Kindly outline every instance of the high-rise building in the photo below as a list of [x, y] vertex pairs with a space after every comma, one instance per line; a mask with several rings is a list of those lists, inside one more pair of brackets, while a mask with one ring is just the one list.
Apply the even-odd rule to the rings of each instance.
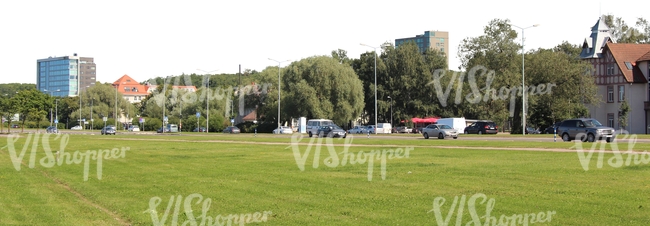
[[89, 87], [94, 85], [96, 81], [96, 67], [93, 58], [85, 57], [78, 57], [76, 53], [72, 56], [52, 57], [37, 60], [37, 74], [36, 83], [37, 89], [42, 92], [50, 94], [54, 96], [77, 96], [81, 90], [82, 91]]
[[424, 34], [413, 37], [397, 39], [395, 41], [395, 46], [397, 47], [410, 41], [415, 42], [422, 53], [428, 48], [435, 49], [445, 53], [447, 60], [447, 64], [449, 64], [449, 36], [448, 32], [444, 31], [425, 31]]

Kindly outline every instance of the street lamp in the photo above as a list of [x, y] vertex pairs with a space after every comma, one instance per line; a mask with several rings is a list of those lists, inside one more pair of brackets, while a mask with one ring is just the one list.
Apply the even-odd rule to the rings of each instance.
[[[50, 107], [50, 125], [51, 127], [53, 123], [53, 119], [52, 119], [53, 117], [52, 110]], [[45, 92], [47, 92], [51, 95], [49, 96], [53, 96], [52, 93], [56, 91], [49, 91], [46, 89], [42, 90]], [[61, 89], [57, 89], [56, 92], [59, 92], [60, 90]]]
[[375, 130], [376, 130], [378, 122], [377, 121], [377, 69], [377, 48], [380, 48], [361, 43], [360, 45], [372, 48], [374, 49], [374, 70], [375, 90]]
[[281, 96], [280, 95], [281, 91], [280, 80], [280, 70], [281, 63], [288, 62], [291, 60], [280, 61], [269, 58], [267, 59], [274, 61], [278, 63], [278, 128], [282, 127], [281, 126], [280, 115], [281, 114], [280, 107], [280, 100]]
[[392, 98], [389, 96], [388, 95], [388, 99], [390, 99], [390, 121], [391, 127], [392, 129], [393, 115], [392, 106], [393, 102]]
[[524, 37], [524, 30], [530, 28], [539, 26], [539, 24], [537, 24], [527, 27], [523, 28], [512, 24], [511, 25], [520, 29], [521, 29], [522, 35], [522, 135], [526, 136], [525, 135], [526, 131], [526, 109], [525, 105], [526, 101], [525, 80], [525, 66], [524, 60], [525, 62]]
[[209, 94], [210, 88], [209, 83], [211, 74], [209, 73], [216, 72], [219, 70], [207, 71], [206, 71], [199, 69], [196, 70], [201, 71], [207, 74], [208, 75], [207, 79], [206, 88], [206, 133], [210, 132], [209, 131]]
[[57, 131], [58, 129], [58, 103], [59, 99], [56, 99], [55, 101], [56, 105], [55, 110], [55, 116], [56, 114], [55, 119]]

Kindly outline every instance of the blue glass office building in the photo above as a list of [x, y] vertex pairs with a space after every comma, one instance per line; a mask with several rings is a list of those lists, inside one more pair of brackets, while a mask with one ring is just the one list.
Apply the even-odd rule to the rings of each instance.
[[81, 87], [81, 92], [88, 86], [94, 85], [95, 81], [95, 65], [92, 58], [79, 57], [75, 56], [53, 57], [37, 60], [37, 89], [42, 92], [56, 96], [78, 96]]

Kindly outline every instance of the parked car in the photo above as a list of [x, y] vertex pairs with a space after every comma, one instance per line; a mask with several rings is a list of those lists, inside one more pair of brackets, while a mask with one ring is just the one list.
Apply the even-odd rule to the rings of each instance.
[[368, 127], [366, 126], [355, 126], [355, 127], [349, 130], [348, 133], [353, 134], [363, 134], [367, 133]]
[[526, 134], [539, 134], [542, 133], [538, 130], [532, 127], [527, 127], [526, 130]]
[[405, 126], [398, 126], [400, 127], [396, 127], [395, 131], [398, 133], [411, 133], [412, 129], [413, 128], [409, 128]]
[[137, 125], [131, 125], [130, 127], [129, 125], [128, 131], [136, 132], [140, 131], [139, 126]]
[[206, 127], [199, 127], [197, 128], [196, 128], [192, 131], [195, 132], [206, 132]]
[[71, 130], [82, 130], [82, 127], [79, 125], [72, 127]]
[[482, 120], [484, 121], [478, 121], [473, 123], [465, 128], [464, 131], [465, 134], [497, 134], [498, 132], [498, 128], [496, 124], [492, 121], [486, 120]]
[[347, 136], [347, 132], [336, 125], [334, 124], [326, 126], [321, 126], [318, 130], [317, 135], [318, 133], [318, 137], [325, 137], [323, 136], [332, 137], [340, 137], [344, 138]]
[[54, 126], [49, 126], [48, 128], [47, 126], [46, 133], [57, 133], [59, 132], [57, 128]]
[[226, 127], [223, 131], [223, 133], [228, 133], [235, 134], [240, 133], [240, 129], [238, 127], [232, 126], [228, 126], [230, 127]]
[[273, 129], [273, 134], [291, 134], [293, 133], [293, 129], [291, 127], [285, 126], [281, 126], [283, 127], [277, 128], [274, 130]]
[[422, 131], [426, 126], [418, 126], [420, 127], [416, 127], [411, 130], [411, 133], [420, 133], [421, 135]]
[[546, 134], [553, 134], [555, 133], [555, 129], [559, 126], [561, 122], [558, 122], [546, 128], [543, 132]]
[[365, 133], [375, 134], [377, 133], [377, 129], [375, 125], [369, 125], [365, 128], [367, 128]]
[[583, 141], [594, 142], [594, 141], [604, 139], [608, 142], [612, 142], [615, 138], [616, 134], [614, 129], [610, 127], [604, 126], [599, 122], [595, 119], [589, 118], [578, 118], [574, 119], [565, 120], [557, 127], [557, 133], [561, 136], [564, 141], [570, 141], [574, 139], [579, 139]]
[[10, 127], [13, 128], [20, 128], [20, 126], [16, 124], [14, 124]]
[[455, 129], [447, 125], [443, 124], [431, 124], [421, 130], [424, 138], [428, 140], [430, 136], [434, 136], [439, 138], [437, 139], [444, 139], [447, 137], [452, 137], [453, 139], [457, 139], [458, 137], [458, 131]]
[[116, 131], [113, 127], [109, 126], [104, 127], [101, 131], [101, 135], [116, 135]]
[[157, 132], [158, 133], [168, 133], [171, 131], [166, 127], [162, 127], [158, 129]]

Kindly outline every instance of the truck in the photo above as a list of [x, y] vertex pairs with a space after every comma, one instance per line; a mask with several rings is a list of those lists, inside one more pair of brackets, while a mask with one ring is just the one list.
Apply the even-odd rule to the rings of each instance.
[[376, 133], [379, 134], [391, 134], [392, 132], [392, 127], [390, 123], [379, 123], [377, 124]]
[[441, 118], [437, 120], [436, 124], [442, 124], [447, 125], [455, 129], [461, 133], [464, 131], [467, 125], [467, 123], [464, 117], [460, 117], [462, 118]]

